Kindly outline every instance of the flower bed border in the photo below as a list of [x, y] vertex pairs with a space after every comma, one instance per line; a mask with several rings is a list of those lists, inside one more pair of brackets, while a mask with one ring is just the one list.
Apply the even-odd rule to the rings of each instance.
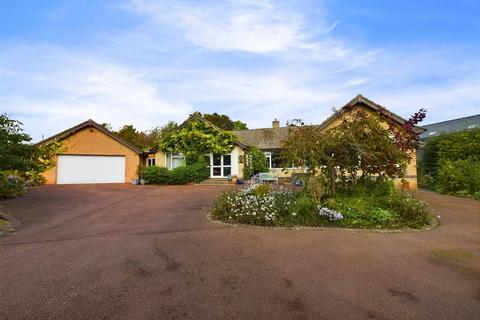
[[220, 224], [227, 225], [234, 228], [248, 228], [274, 230], [311, 230], [334, 231], [348, 231], [359, 232], [382, 233], [417, 233], [421, 232], [430, 231], [438, 227], [442, 223], [435, 217], [433, 217], [432, 222], [419, 229], [408, 228], [392, 229], [374, 229], [352, 228], [333, 227], [319, 226], [305, 226], [301, 225], [295, 226], [266, 226], [250, 224], [236, 223], [231, 223], [220, 220], [215, 218], [210, 209], [207, 213], [207, 219], [211, 222]]

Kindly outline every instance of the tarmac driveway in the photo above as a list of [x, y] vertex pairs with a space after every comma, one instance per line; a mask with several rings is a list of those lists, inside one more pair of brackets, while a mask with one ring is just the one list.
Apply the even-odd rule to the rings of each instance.
[[48, 186], [35, 189], [26, 196], [0, 203], [0, 211], [22, 220], [15, 235], [0, 238], [0, 319], [317, 319], [480, 319], [480, 202], [439, 195], [429, 192], [420, 192], [421, 197], [429, 201], [436, 215], [440, 215], [442, 224], [432, 231], [407, 233], [383, 233], [336, 230], [287, 230], [229, 226], [209, 221], [205, 215], [220, 187], [198, 186], [166, 186], [84, 185], [80, 186]]

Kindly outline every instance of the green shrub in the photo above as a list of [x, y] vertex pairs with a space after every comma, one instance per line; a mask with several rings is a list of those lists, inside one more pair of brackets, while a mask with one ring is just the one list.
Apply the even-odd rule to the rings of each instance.
[[11, 171], [0, 171], [0, 199], [4, 199], [13, 198], [17, 196], [22, 194], [25, 190], [25, 182], [24, 178], [20, 176], [17, 172]]
[[393, 219], [393, 215], [388, 210], [380, 208], [374, 208], [370, 213], [370, 217], [373, 222], [380, 224], [384, 224], [391, 221]]
[[178, 167], [172, 170], [171, 173], [169, 183], [174, 184], [185, 184], [193, 182], [199, 182], [208, 178], [209, 175], [205, 165], [201, 163], [191, 164], [193, 165], [182, 166]]
[[144, 173], [144, 180], [145, 178], [147, 184], [168, 184], [170, 181], [170, 170], [164, 167], [152, 166], [148, 166], [150, 167], [147, 167]]
[[309, 197], [305, 195], [302, 195], [292, 202], [290, 206], [289, 210], [292, 216], [296, 217], [298, 221], [305, 225], [315, 224], [314, 221], [319, 219], [319, 217], [316, 203]]
[[474, 129], [450, 133], [444, 133], [427, 141], [423, 158], [421, 162], [419, 183], [423, 186], [431, 188], [438, 192], [471, 197], [475, 198], [474, 193], [480, 190], [480, 129]]
[[395, 189], [384, 201], [388, 207], [399, 219], [401, 221], [412, 227], [418, 227], [422, 225], [430, 223], [431, 218], [430, 214], [426, 210], [426, 203], [416, 198], [409, 193], [403, 190]]
[[368, 180], [346, 189], [340, 191], [331, 207], [344, 215], [344, 219], [338, 222], [344, 226], [352, 226], [366, 228], [391, 228], [408, 227], [417, 228], [429, 223], [431, 218], [429, 214], [426, 210], [426, 204], [414, 197], [406, 191], [395, 188], [392, 181], [378, 180], [376, 181]]
[[480, 161], [476, 161], [472, 159], [465, 159], [461, 160], [449, 160], [443, 161], [439, 167], [435, 182], [435, 190], [439, 192], [448, 193], [454, 193], [463, 192], [465, 195], [472, 194], [480, 190]]
[[392, 192], [394, 188], [394, 184], [392, 180], [389, 180], [377, 178], [367, 178], [361, 180], [357, 183], [353, 185], [349, 184], [339, 188], [340, 195], [354, 195], [362, 198], [377, 197], [381, 197], [387, 195]]
[[199, 182], [208, 178], [209, 176], [208, 170], [203, 163], [199, 162], [191, 165], [183, 166], [178, 167], [172, 170], [170, 170], [164, 167], [152, 166], [146, 168], [144, 173], [144, 177], [147, 184], [185, 184], [193, 182]]

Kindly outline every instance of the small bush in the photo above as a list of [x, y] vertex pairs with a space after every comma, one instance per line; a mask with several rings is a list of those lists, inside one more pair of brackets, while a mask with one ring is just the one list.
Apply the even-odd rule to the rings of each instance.
[[170, 170], [164, 167], [153, 166], [147, 167], [144, 173], [144, 177], [147, 184], [185, 184], [193, 182], [199, 182], [204, 180], [208, 178], [209, 174], [207, 169], [203, 163], [197, 163], [189, 165], [178, 167], [172, 170]]
[[147, 167], [144, 173], [144, 180], [145, 178], [147, 184], [168, 184], [170, 181], [170, 170], [164, 167], [152, 166], [148, 167]]
[[20, 176], [17, 172], [11, 171], [0, 171], [0, 199], [4, 199], [13, 198], [21, 194], [25, 191], [26, 187], [24, 178]]
[[309, 197], [305, 195], [302, 195], [292, 202], [289, 210], [292, 216], [296, 217], [298, 221], [302, 224], [308, 225], [314, 223], [317, 213], [316, 207], [316, 203]]
[[453, 161], [451, 160], [443, 161], [439, 167], [435, 182], [435, 190], [444, 193], [448, 193], [463, 192], [465, 197], [469, 194], [473, 194], [478, 191], [480, 191], [480, 161], [475, 161], [471, 159], [464, 159], [462, 160], [457, 160]]
[[398, 216], [399, 220], [407, 224], [412, 227], [418, 227], [425, 224], [429, 224], [431, 217], [426, 210], [426, 203], [416, 198], [409, 193], [403, 190], [396, 189], [383, 201], [388, 205], [389, 209], [393, 212]]

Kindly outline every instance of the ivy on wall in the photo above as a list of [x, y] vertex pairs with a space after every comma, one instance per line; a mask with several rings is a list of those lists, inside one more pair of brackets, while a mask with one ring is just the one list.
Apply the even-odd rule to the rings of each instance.
[[164, 151], [169, 152], [180, 152], [184, 154], [188, 160], [197, 159], [198, 157], [210, 152], [218, 154], [225, 154], [230, 153], [233, 149], [237, 138], [233, 133], [225, 131], [205, 121], [197, 120], [190, 120], [173, 133], [167, 138], [159, 142], [159, 148]]

